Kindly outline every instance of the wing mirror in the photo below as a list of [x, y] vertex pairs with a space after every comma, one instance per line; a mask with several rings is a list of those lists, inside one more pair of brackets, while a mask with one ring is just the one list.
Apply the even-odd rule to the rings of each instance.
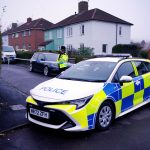
[[122, 86], [123, 84], [124, 83], [128, 83], [133, 81], [133, 78], [130, 76], [123, 76], [120, 78], [120, 82]]
[[45, 61], [45, 59], [41, 58], [40, 61]]

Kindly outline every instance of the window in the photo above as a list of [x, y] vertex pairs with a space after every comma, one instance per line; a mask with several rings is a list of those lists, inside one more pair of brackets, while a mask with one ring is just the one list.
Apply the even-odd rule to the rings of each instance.
[[28, 48], [30, 51], [31, 47], [31, 44], [28, 44]]
[[19, 37], [19, 33], [15, 33], [14, 37], [17, 38]]
[[15, 49], [18, 50], [19, 48], [18, 44], [17, 46], [16, 44]]
[[119, 68], [115, 75], [113, 80], [114, 82], [118, 82], [122, 76], [128, 76], [135, 77], [135, 75], [133, 67], [131, 63], [132, 62], [126, 62], [122, 64]]
[[72, 32], [72, 27], [67, 27], [67, 37], [71, 37], [73, 33]]
[[28, 31], [23, 31], [27, 33], [24, 35], [28, 36], [32, 35], [31, 34], [30, 30], [26, 30]]
[[102, 47], [102, 52], [105, 53], [107, 52], [107, 44], [103, 44]]
[[24, 44], [22, 44], [22, 49], [26, 49], [26, 45]]
[[80, 49], [84, 49], [84, 43], [81, 43], [80, 45]]
[[81, 25], [80, 28], [80, 35], [84, 35], [85, 34], [85, 30], [84, 25]]
[[71, 51], [72, 50], [72, 46], [73, 45], [69, 44], [67, 46], [67, 51]]
[[38, 57], [39, 54], [37, 53], [35, 53], [31, 59], [31, 61], [36, 61]]
[[13, 35], [12, 33], [12, 38], [16, 37], [15, 36], [15, 32]]
[[61, 45], [60, 45], [57, 46], [59, 51], [61, 49]]
[[62, 30], [60, 29], [58, 30], [57, 31], [57, 38], [62, 38]]
[[48, 35], [48, 39], [51, 40], [52, 38], [52, 32], [49, 32]]
[[148, 62], [144, 62], [145, 65], [148, 69], [150, 73], [150, 63]]
[[120, 25], [119, 30], [119, 34], [121, 37], [122, 33], [122, 27]]
[[107, 80], [112, 72], [116, 65], [116, 62], [107, 62], [103, 61], [105, 62], [93, 61], [82, 61], [80, 62], [74, 66], [67, 70], [57, 78], [68, 78], [74, 80], [82, 81], [97, 82], [103, 82], [107, 81]]
[[45, 60], [45, 56], [43, 54], [39, 54], [38, 59], [38, 61], [44, 61]]
[[149, 72], [148, 68], [146, 66], [148, 65], [145, 64], [146, 62], [145, 63], [141, 61], [136, 61], [134, 62], [137, 68], [139, 75], [142, 75]]
[[26, 31], [22, 32], [22, 35], [23, 37], [26, 36]]

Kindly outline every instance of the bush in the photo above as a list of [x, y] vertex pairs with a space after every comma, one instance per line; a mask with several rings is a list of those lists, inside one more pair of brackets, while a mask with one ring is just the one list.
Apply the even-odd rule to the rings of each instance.
[[85, 59], [83, 58], [90, 58], [94, 56], [93, 48], [85, 47], [81, 48], [77, 49], [79, 50], [68, 51], [68, 54], [69, 58], [74, 58], [75, 59], [75, 63], [77, 63], [83, 60]]
[[16, 54], [17, 56], [15, 57], [25, 59], [29, 59], [33, 56], [34, 52], [28, 51], [23, 51], [25, 52], [21, 51], [23, 52], [20, 51], [16, 52]]
[[141, 51], [140, 54], [141, 57], [144, 58], [148, 59], [148, 51]]
[[119, 44], [117, 45], [112, 48], [112, 53], [128, 53], [135, 57], [138, 57], [140, 52], [141, 48], [136, 45], [130, 44]]

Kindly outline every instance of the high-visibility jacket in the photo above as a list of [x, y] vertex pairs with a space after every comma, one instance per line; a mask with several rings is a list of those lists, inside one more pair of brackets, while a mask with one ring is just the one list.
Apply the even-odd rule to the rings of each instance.
[[58, 60], [57, 61], [59, 65], [59, 68], [63, 68], [67, 67], [68, 57], [69, 56], [65, 53], [66, 54], [60, 54]]

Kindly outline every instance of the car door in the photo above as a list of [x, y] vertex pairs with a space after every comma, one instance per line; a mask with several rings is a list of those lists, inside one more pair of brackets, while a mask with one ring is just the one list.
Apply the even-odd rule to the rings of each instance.
[[37, 70], [36, 69], [37, 60], [39, 53], [34, 53], [34, 54], [31, 59], [30, 62], [30, 63], [32, 66], [33, 70]]
[[[114, 82], [117, 82], [119, 84], [120, 88], [121, 101], [121, 112], [123, 112], [133, 107], [134, 107], [134, 102], [133, 102], [135, 98], [134, 95], [135, 90], [134, 85], [135, 83], [136, 85], [136, 80], [134, 80], [135, 76], [136, 76], [135, 73], [132, 63], [129, 60], [128, 62], [124, 62], [124, 63], [120, 65], [114, 76]], [[119, 83], [122, 76], [131, 76], [133, 79], [133, 81], [126, 83], [122, 83], [124, 84]]]
[[45, 55], [41, 53], [41, 55], [40, 53], [37, 59], [36, 66], [37, 71], [42, 72], [43, 72], [44, 68]]
[[150, 99], [150, 70], [149, 66], [150, 68], [150, 64], [149, 62], [141, 61], [138, 60], [133, 62], [135, 64], [138, 74], [138, 76], [136, 77], [139, 82], [139, 87], [135, 85], [135, 91], [138, 98], [136, 99], [134, 99], [134, 104], [137, 105], [145, 101]]

